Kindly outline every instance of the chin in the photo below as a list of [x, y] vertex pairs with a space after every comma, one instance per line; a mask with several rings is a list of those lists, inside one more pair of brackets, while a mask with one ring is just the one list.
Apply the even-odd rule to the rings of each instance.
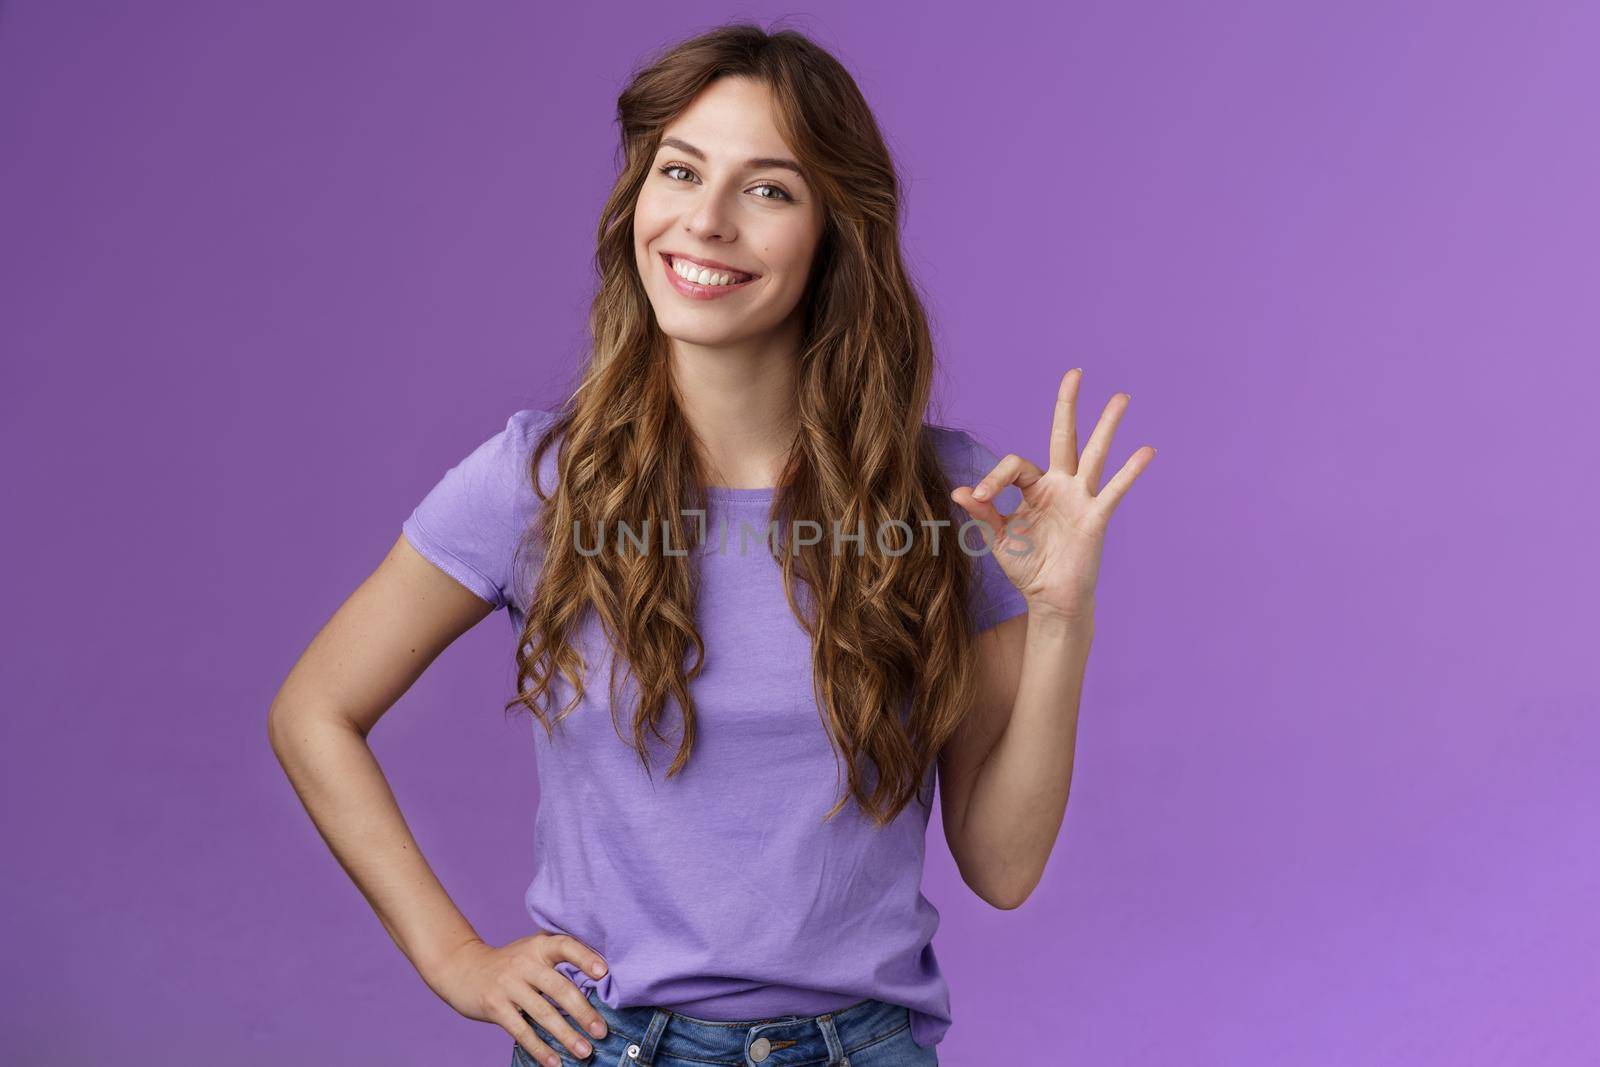
[[738, 341], [744, 332], [724, 325], [679, 320], [665, 321], [658, 316], [657, 320], [660, 328], [666, 336], [682, 343], [706, 347], [725, 345]]

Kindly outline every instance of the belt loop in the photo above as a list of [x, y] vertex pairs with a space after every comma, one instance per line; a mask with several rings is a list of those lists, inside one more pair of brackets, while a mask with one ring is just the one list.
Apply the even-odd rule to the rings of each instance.
[[850, 1067], [848, 1058], [845, 1054], [842, 1044], [835, 1027], [832, 1012], [817, 1017], [817, 1021], [821, 1029], [829, 1054], [828, 1067]]
[[644, 1067], [650, 1067], [660, 1039], [671, 1014], [664, 1009], [656, 1009], [645, 1034], [635, 1052], [633, 1062]]

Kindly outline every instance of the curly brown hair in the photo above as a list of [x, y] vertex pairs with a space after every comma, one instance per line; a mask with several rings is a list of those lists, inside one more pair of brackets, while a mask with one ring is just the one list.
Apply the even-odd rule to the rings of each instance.
[[[580, 382], [536, 444], [527, 473], [543, 506], [528, 535], [541, 564], [516, 655], [518, 695], [506, 707], [526, 706], [548, 731], [582, 699], [582, 662], [570, 639], [591, 607], [615, 650], [610, 694], [616, 720], [616, 659], [624, 660], [640, 693], [629, 741], [649, 771], [646, 735], [660, 737], [669, 696], [681, 710], [681, 739], [668, 778], [685, 766], [696, 738], [691, 682], [701, 672], [706, 648], [694, 622], [696, 579], [690, 557], [661, 552], [579, 554], [573, 531], [666, 523], [674, 545], [697, 545], [699, 528], [681, 510], [707, 507], [699, 454], [674, 392], [666, 346], [636, 266], [632, 242], [634, 207], [666, 126], [710, 83], [725, 76], [758, 79], [772, 91], [781, 131], [824, 209], [826, 222], [803, 301], [803, 343], [798, 359], [798, 426], [769, 516], [787, 530], [795, 519], [877, 531], [890, 522], [962, 521], [925, 418], [936, 369], [924, 307], [905, 268], [899, 241], [902, 202], [896, 170], [879, 128], [855, 81], [837, 59], [802, 33], [736, 23], [668, 47], [638, 72], [618, 98], [619, 174], [599, 220], [596, 262], [600, 283], [589, 314], [591, 349]], [[927, 537], [911, 537], [903, 554], [882, 551], [872, 536], [861, 553], [824, 551], [825, 544], [796, 546], [780, 536], [776, 552], [790, 608], [813, 639], [813, 675], [820, 715], [848, 778], [848, 791], [824, 818], [832, 818], [850, 797], [880, 826], [894, 819], [931, 779], [930, 770], [975, 698], [972, 558], [964, 551], [936, 551]], [[552, 720], [542, 702], [559, 672], [576, 695]], [[557, 483], [547, 496], [538, 481], [541, 458], [557, 439]]]

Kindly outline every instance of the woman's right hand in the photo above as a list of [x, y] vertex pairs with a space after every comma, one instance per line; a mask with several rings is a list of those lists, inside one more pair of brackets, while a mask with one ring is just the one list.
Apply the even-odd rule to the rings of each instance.
[[500, 1025], [538, 1062], [560, 1067], [559, 1057], [538, 1035], [527, 1019], [535, 1021], [579, 1059], [589, 1056], [591, 1045], [546, 998], [546, 994], [597, 1039], [606, 1035], [605, 1022], [578, 987], [554, 966], [561, 961], [572, 962], [597, 979], [606, 972], [606, 964], [597, 952], [567, 934], [540, 933], [495, 948], [480, 940], [468, 942], [440, 961], [426, 978], [433, 990], [462, 1016]]

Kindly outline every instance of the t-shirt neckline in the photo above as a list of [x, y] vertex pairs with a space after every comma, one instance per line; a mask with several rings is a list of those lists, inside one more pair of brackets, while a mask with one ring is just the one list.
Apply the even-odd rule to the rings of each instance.
[[703, 489], [709, 501], [720, 503], [750, 503], [771, 502], [778, 487], [737, 488], [708, 486]]

